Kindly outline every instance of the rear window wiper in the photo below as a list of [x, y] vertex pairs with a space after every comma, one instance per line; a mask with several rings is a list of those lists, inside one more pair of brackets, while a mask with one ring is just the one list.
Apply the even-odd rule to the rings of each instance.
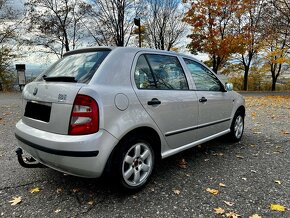
[[62, 82], [77, 82], [77, 80], [75, 80], [75, 77], [64, 76], [48, 77], [45, 75], [41, 77], [46, 81]]

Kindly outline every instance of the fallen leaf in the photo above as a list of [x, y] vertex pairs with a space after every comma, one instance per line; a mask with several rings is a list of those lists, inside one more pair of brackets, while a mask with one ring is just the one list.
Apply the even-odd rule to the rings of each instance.
[[287, 209], [283, 206], [278, 204], [271, 204], [270, 209], [274, 211], [279, 211], [283, 212]]
[[222, 187], [226, 187], [226, 185], [222, 183], [219, 183], [219, 186]]
[[58, 193], [58, 194], [63, 192], [63, 189], [61, 188], [57, 188], [56, 192]]
[[253, 173], [257, 173], [257, 171], [253, 170], [250, 171]]
[[183, 169], [187, 168], [187, 164], [189, 164], [184, 160], [186, 159], [181, 159], [178, 164], [180, 168], [184, 168]]
[[90, 201], [86, 204], [90, 205], [93, 205], [94, 203], [93, 199], [92, 201]]
[[226, 217], [231, 218], [235, 218], [242, 217], [240, 215], [233, 212], [229, 212], [231, 213], [226, 213]]
[[206, 191], [214, 195], [215, 195], [219, 194], [219, 190], [207, 188]]
[[221, 152], [217, 153], [214, 153], [211, 155], [216, 156], [221, 156], [225, 155]]
[[57, 213], [61, 212], [61, 209], [57, 209], [53, 212]]
[[225, 201], [224, 202], [225, 204], [229, 206], [233, 206], [235, 204], [233, 202]]
[[220, 215], [225, 213], [225, 210], [223, 208], [219, 207], [218, 208], [214, 208], [215, 213], [214, 211], [215, 214], [220, 214]]
[[37, 193], [41, 191], [41, 189], [37, 187], [33, 188], [32, 188], [28, 191], [31, 193]]
[[80, 188], [74, 188], [72, 191], [75, 193], [79, 192], [80, 190]]
[[244, 159], [244, 157], [240, 155], [236, 155], [236, 157], [240, 159]]
[[261, 134], [263, 132], [253, 132], [253, 134]]
[[250, 218], [263, 218], [257, 214], [255, 214], [249, 217]]
[[22, 202], [22, 198], [20, 197], [13, 197], [13, 200], [8, 201], [12, 204], [10, 205], [16, 205]]
[[178, 195], [182, 192], [180, 190], [174, 189], [173, 192], [177, 195]]
[[252, 117], [256, 117], [257, 115], [257, 113], [256, 112], [252, 112], [251, 116], [252, 114]]
[[275, 180], [275, 184], [276, 183], [280, 185], [282, 184], [282, 182], [278, 180]]

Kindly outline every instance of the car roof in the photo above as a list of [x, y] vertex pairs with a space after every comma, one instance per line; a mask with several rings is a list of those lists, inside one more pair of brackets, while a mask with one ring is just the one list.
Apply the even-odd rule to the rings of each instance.
[[136, 52], [134, 53], [141, 52], [149, 52], [160, 53], [176, 55], [181, 56], [187, 58], [193, 59], [197, 61], [199, 61], [193, 57], [189, 55], [184, 55], [186, 54], [179, 53], [172, 51], [163, 50], [148, 48], [130, 47], [122, 47], [104, 46], [99, 46], [97, 47], [90, 47], [73, 50], [65, 53], [64, 56], [81, 53], [99, 51], [106, 51], [121, 50], [124, 52]]

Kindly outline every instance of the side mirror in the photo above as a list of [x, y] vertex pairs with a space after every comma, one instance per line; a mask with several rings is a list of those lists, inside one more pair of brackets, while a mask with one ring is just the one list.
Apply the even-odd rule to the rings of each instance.
[[231, 83], [225, 83], [225, 89], [228, 91], [233, 91], [233, 84]]

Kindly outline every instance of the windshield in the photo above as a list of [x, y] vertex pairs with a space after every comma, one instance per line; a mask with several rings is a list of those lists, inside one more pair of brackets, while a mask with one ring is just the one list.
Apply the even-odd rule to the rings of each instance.
[[[101, 51], [83, 53], [79, 53], [66, 56], [54, 64], [47, 70], [42, 74], [38, 81], [43, 79], [47, 81], [62, 81], [73, 82], [71, 81], [82, 83], [88, 83], [102, 62], [110, 51], [106, 51]], [[67, 80], [64, 78], [68, 78]]]

